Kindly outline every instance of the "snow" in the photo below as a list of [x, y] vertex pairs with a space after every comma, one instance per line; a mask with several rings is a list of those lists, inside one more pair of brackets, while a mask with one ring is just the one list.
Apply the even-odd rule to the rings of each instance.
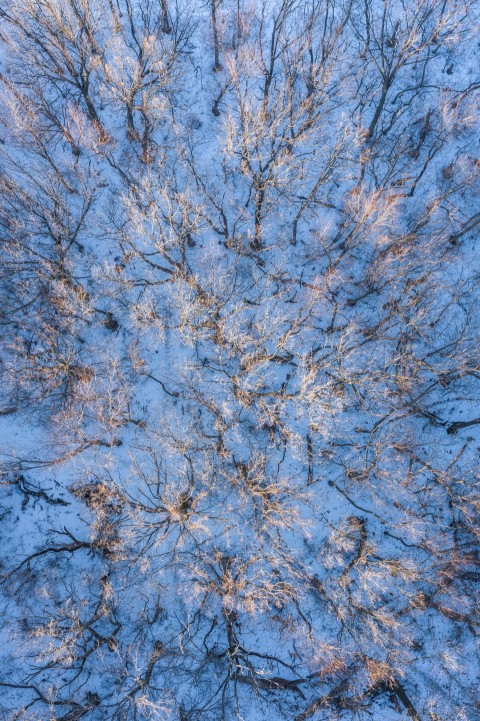
[[[310, 65], [308, 15], [317, 3], [271, 0], [239, 3], [243, 31], [237, 36], [237, 3], [225, 0], [217, 5], [222, 71], [214, 73], [210, 4], [168, 2], [174, 33], [160, 33], [161, 3], [44, 0], [40, 15], [33, 0], [15, 0], [0, 16], [2, 90], [0, 320], [3, 330], [0, 376], [1, 607], [5, 621], [0, 632], [0, 719], [231, 720], [372, 719], [475, 720], [478, 677], [478, 478], [479, 424], [457, 425], [478, 418], [478, 99], [478, 8], [474, 2], [369, 3], [326, 3], [312, 25], [315, 60]], [[372, 129], [385, 75], [393, 69], [385, 105]], [[277, 56], [267, 97], [272, 30], [278, 29]], [[88, 91], [74, 84], [68, 54], [78, 77], [89, 64]], [[91, 99], [104, 131], [100, 132], [83, 92]], [[315, 74], [316, 92], [307, 96], [308, 74]], [[41, 32], [39, 44], [22, 27]], [[127, 129], [130, 97], [134, 129]]]

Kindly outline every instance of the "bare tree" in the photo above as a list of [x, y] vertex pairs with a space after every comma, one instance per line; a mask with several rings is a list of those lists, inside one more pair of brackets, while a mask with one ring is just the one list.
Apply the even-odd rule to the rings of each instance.
[[[475, 245], [478, 222], [478, 80], [475, 73], [477, 3], [466, 0], [415, 0], [410, 3], [290, 0], [184, 2], [180, 0], [16, 0], [0, 9], [2, 107], [0, 111], [0, 364], [1, 502], [0, 606], [7, 623], [0, 650], [0, 715], [7, 720], [109, 721], [289, 718], [303, 721], [327, 714], [353, 721], [393, 714], [429, 721], [475, 717], [478, 554], [478, 274]], [[205, 71], [212, 48], [204, 50], [205, 33], [213, 32], [214, 75]]]

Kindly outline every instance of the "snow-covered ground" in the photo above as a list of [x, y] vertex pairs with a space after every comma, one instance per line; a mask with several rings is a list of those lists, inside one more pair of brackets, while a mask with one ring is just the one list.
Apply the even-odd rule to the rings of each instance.
[[[189, 0], [14, 0], [0, 9], [0, 184], [0, 495], [0, 608], [0, 720], [313, 720], [459, 721], [480, 719], [478, 696], [478, 455], [480, 448], [478, 253], [480, 151], [478, 109], [480, 43], [476, 0], [364, 0]], [[214, 72], [216, 43], [220, 68]]]

